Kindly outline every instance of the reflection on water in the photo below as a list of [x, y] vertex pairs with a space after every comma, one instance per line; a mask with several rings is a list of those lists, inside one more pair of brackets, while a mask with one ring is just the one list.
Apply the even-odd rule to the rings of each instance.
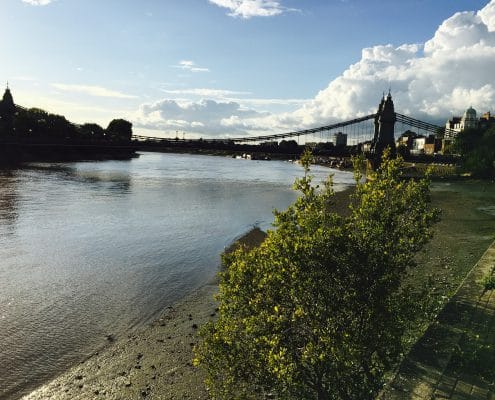
[[11, 234], [15, 226], [15, 221], [17, 217], [16, 202], [17, 193], [15, 171], [7, 170], [0, 170], [0, 226], [5, 230], [3, 234]]
[[[103, 171], [99, 169], [88, 168], [90, 164], [89, 162], [87, 166], [83, 164], [61, 164], [33, 163], [23, 169], [23, 172], [29, 172], [37, 175], [40, 173], [46, 174], [43, 179], [50, 179], [51, 176], [59, 182], [68, 181], [72, 183], [76, 183], [84, 184], [88, 189], [92, 189], [98, 191], [103, 190], [107, 190], [114, 193], [115, 195], [124, 194], [130, 190], [131, 178], [127, 170], [123, 170]], [[124, 165], [131, 161], [121, 161]]]
[[[8, 398], [32, 388], [106, 343], [106, 334], [121, 336], [152, 318], [163, 308], [213, 277], [218, 267], [220, 251], [233, 239], [257, 222], [264, 229], [270, 226], [273, 208], [284, 209], [296, 198], [291, 186], [295, 176], [303, 174], [299, 166], [283, 162], [260, 162], [214, 157], [145, 153], [140, 158], [127, 161], [45, 164], [31, 164], [21, 169], [0, 171], [0, 344], [0, 392]], [[335, 182], [345, 185], [352, 183], [352, 174], [336, 171]], [[329, 172], [326, 168], [315, 168], [316, 180], [321, 180]]]

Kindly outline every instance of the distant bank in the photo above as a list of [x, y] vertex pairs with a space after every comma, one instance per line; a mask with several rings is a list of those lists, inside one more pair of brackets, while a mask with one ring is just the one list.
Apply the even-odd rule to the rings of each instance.
[[129, 144], [115, 145], [92, 143], [75, 144], [71, 143], [0, 143], [0, 165], [14, 165], [25, 162], [62, 162], [92, 160], [110, 160], [108, 159], [121, 160], [130, 159], [134, 157], [138, 157], [136, 146]]

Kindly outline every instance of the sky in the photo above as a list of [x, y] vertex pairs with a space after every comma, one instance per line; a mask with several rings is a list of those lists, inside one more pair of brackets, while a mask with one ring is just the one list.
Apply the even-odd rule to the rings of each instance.
[[8, 82], [16, 103], [26, 107], [37, 107], [66, 117], [75, 123], [96, 122], [105, 127], [114, 117], [133, 121], [134, 133], [156, 136], [174, 136], [178, 132], [187, 137], [226, 137], [277, 133], [325, 125], [375, 112], [383, 92], [391, 90], [397, 112], [441, 124], [454, 115], [461, 115], [470, 105], [480, 112], [495, 111], [495, 0], [143, 0], [0, 0], [0, 82]]

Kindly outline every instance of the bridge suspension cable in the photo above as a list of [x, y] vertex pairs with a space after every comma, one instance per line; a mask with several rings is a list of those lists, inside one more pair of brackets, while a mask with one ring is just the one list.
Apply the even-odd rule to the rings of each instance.
[[305, 135], [313, 134], [321, 132], [348, 126], [362, 122], [371, 119], [375, 118], [376, 114], [373, 114], [358, 118], [347, 121], [337, 123], [316, 128], [302, 130], [283, 133], [278, 134], [258, 136], [254, 136], [235, 138], [228, 139], [233, 142], [239, 143], [244, 142], [252, 142], [269, 140], [280, 139], [291, 137], [297, 137]]
[[[443, 129], [443, 127], [433, 124], [412, 118], [395, 112], [396, 116], [396, 121], [425, 131], [433, 133], [437, 133], [439, 129]], [[451, 129], [446, 129], [445, 134], [454, 133]]]

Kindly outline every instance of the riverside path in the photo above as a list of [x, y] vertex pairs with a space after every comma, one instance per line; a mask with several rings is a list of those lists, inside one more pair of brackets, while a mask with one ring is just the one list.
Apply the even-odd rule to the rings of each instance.
[[495, 290], [484, 291], [480, 279], [493, 272], [495, 264], [495, 242], [493, 242], [466, 277], [451, 300], [440, 313], [435, 321], [413, 348], [401, 365], [395, 377], [379, 397], [380, 400], [417, 400], [421, 399], [484, 400], [495, 400]]

